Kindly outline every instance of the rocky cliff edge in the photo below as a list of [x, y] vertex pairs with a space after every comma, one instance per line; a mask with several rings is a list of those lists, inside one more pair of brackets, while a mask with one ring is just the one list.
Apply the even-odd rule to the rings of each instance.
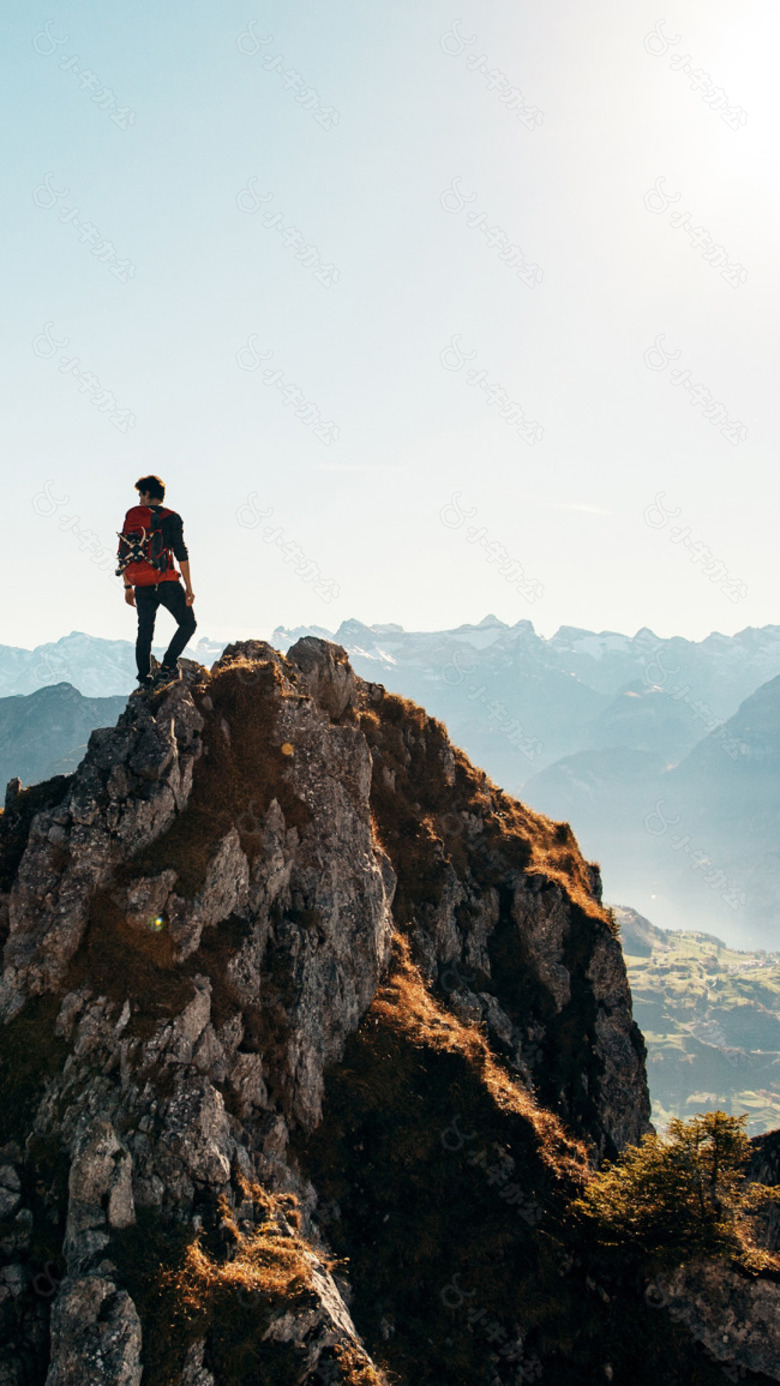
[[[211, 671], [185, 662], [183, 681], [152, 696], [133, 696], [115, 728], [94, 733], [78, 772], [27, 790], [11, 784], [0, 824], [0, 931], [4, 945], [0, 1063], [0, 1386], [159, 1386], [265, 1381], [311, 1386], [332, 1383], [483, 1382], [629, 1380], [687, 1381], [690, 1336], [637, 1299], [638, 1330], [626, 1337], [616, 1287], [590, 1287], [566, 1244], [564, 1208], [591, 1168], [650, 1130], [643, 1041], [634, 1023], [621, 948], [600, 899], [599, 869], [583, 860], [569, 827], [536, 815], [492, 784], [421, 709], [355, 676], [341, 647], [306, 637], [284, 656], [260, 641], [229, 647]], [[592, 1327], [577, 1337], [570, 1321], [586, 1309]]]

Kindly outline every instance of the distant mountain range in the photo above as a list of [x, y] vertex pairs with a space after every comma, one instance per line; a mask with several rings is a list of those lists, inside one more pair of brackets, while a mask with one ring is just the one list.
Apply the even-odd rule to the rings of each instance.
[[747, 698], [719, 731], [706, 737], [675, 765], [665, 766], [662, 755], [623, 746], [567, 756], [526, 782], [523, 796], [537, 810], [570, 821], [585, 853], [599, 856], [609, 898], [631, 897], [645, 911], [675, 928], [703, 926], [726, 933], [731, 941], [771, 949], [780, 947], [780, 678], [776, 676]]
[[530, 621], [522, 620], [510, 627], [490, 614], [479, 623], [438, 632], [407, 632], [395, 625], [368, 625], [346, 620], [334, 634], [321, 627], [276, 628], [272, 643], [282, 651], [304, 634], [316, 634], [344, 645], [357, 672], [413, 699], [446, 723], [453, 739], [510, 792], [518, 794], [531, 776], [565, 756], [584, 751], [622, 747], [660, 756], [664, 766], [674, 764], [717, 724], [733, 715], [743, 700], [780, 671], [780, 626], [749, 628], [730, 637], [715, 632], [701, 642], [659, 637], [645, 627], [632, 636], [562, 626], [550, 639], [537, 635]]
[[[715, 632], [702, 641], [659, 637], [645, 627], [632, 636], [562, 626], [550, 639], [538, 635], [527, 619], [509, 626], [490, 614], [480, 622], [437, 632], [410, 632], [397, 625], [344, 621], [334, 633], [320, 626], [275, 629], [271, 642], [284, 653], [302, 635], [315, 634], [344, 646], [356, 672], [418, 703], [445, 723], [452, 739], [501, 786], [553, 818], [569, 820], [587, 855], [601, 862], [607, 900], [629, 899], [665, 927], [715, 929], [740, 946], [780, 947], [780, 790], [777, 772], [780, 753], [780, 625], [746, 629], [730, 637]], [[0, 693], [23, 693], [66, 682], [90, 699], [128, 694], [134, 685], [134, 651], [130, 641], [110, 641], [76, 632], [30, 651], [0, 646]], [[0, 731], [1, 762], [25, 779], [28, 764]], [[186, 653], [208, 667], [221, 653], [221, 644], [204, 639]], [[53, 738], [44, 775], [72, 749]], [[107, 718], [108, 706], [91, 715]]]
[[[111, 640], [90, 636], [81, 632], [72, 632], [58, 641], [38, 646], [32, 650], [0, 645], [0, 697], [33, 692], [42, 687], [66, 682], [87, 697], [127, 696], [136, 685], [136, 667], [133, 642], [125, 640]], [[209, 666], [219, 657], [224, 646], [215, 642], [203, 640], [187, 651], [187, 655]], [[162, 645], [154, 650], [159, 656], [165, 651]]]
[[0, 698], [0, 803], [3, 788], [10, 779], [19, 777], [25, 785], [75, 770], [86, 750], [86, 745], [93, 728], [114, 725], [126, 702], [126, 697], [86, 698], [67, 682], [39, 689], [33, 694]]
[[[780, 672], [780, 626], [747, 629], [729, 637], [715, 632], [701, 642], [659, 637], [645, 627], [632, 636], [562, 626], [550, 639], [537, 635], [531, 622], [523, 619], [511, 627], [490, 614], [480, 622], [437, 632], [409, 632], [394, 624], [365, 625], [355, 620], [344, 621], [334, 633], [320, 626], [275, 629], [271, 643], [283, 652], [302, 635], [315, 634], [344, 646], [357, 672], [417, 701], [448, 724], [457, 741], [513, 793], [537, 770], [575, 751], [627, 745], [675, 760], [704, 736], [708, 723], [729, 718], [747, 696]], [[113, 641], [74, 632], [58, 640], [29, 650], [0, 645], [0, 696], [34, 691], [44, 685], [67, 681], [88, 697], [130, 693], [136, 677], [132, 642]], [[222, 653], [223, 643], [202, 639], [185, 653], [208, 667]], [[523, 736], [511, 729], [503, 733], [498, 702], [505, 702], [509, 718], [523, 722]], [[469, 737], [477, 739], [495, 765], [477, 757]], [[540, 741], [542, 748], [517, 749], [522, 736]]]

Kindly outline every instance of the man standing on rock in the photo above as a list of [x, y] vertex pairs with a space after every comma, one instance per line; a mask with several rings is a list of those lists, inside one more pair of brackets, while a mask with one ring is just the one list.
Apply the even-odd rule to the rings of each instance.
[[[117, 574], [124, 578], [126, 603], [137, 608], [138, 622], [136, 653], [139, 688], [144, 689], [156, 688], [180, 677], [178, 659], [196, 629], [188, 552], [183, 535], [183, 521], [179, 514], [163, 506], [165, 486], [159, 477], [151, 475], [140, 478], [135, 484], [140, 502], [128, 511], [119, 538]], [[151, 674], [151, 650], [157, 609], [164, 605], [177, 622], [177, 628], [156, 675]], [[174, 559], [180, 564], [181, 574], [176, 570]], [[184, 589], [180, 582], [180, 575], [184, 580]]]

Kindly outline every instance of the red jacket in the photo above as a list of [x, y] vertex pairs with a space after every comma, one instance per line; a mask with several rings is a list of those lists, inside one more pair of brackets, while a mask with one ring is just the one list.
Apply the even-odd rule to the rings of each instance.
[[173, 563], [174, 557], [181, 562], [189, 557], [183, 537], [183, 524], [179, 514], [161, 506], [152, 507], [139, 505], [133, 507], [127, 512], [123, 527], [124, 534], [143, 529], [150, 533], [153, 509], [163, 517], [163, 541], [168, 551], [169, 565], [165, 572], [161, 572], [145, 560], [130, 563], [124, 570], [124, 580], [126, 585], [139, 586], [156, 585], [164, 581], [179, 581], [180, 575]]

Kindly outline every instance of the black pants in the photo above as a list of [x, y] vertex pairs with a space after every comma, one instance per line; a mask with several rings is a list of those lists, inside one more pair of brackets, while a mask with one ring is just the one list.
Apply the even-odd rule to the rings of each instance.
[[178, 627], [163, 658], [164, 666], [172, 668], [196, 629], [196, 620], [192, 607], [187, 606], [184, 590], [179, 581], [163, 581], [156, 585], [135, 586], [135, 598], [138, 615], [138, 632], [136, 646], [136, 656], [139, 681], [148, 676], [150, 672], [151, 649], [158, 607], [162, 605], [173, 615]]

